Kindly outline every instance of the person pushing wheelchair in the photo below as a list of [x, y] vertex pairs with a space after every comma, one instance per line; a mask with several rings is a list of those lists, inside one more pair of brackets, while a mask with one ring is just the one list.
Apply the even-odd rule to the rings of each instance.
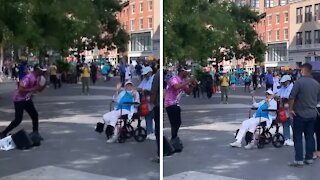
[[276, 117], [276, 113], [274, 112], [262, 111], [267, 109], [270, 110], [276, 110], [277, 108], [277, 103], [275, 99], [274, 101], [274, 95], [273, 91], [270, 89], [266, 91], [265, 95], [265, 99], [257, 103], [254, 96], [252, 94], [253, 102], [253, 106], [254, 108], [258, 108], [255, 114], [253, 114], [253, 117], [242, 122], [241, 126], [238, 133], [237, 132], [236, 141], [230, 144], [231, 147], [239, 147], [239, 149], [242, 145], [241, 143], [247, 132], [249, 132], [248, 135], [251, 140], [249, 144], [245, 146], [246, 149], [250, 149], [254, 147], [254, 140], [253, 135], [256, 129], [260, 122], [266, 122], [268, 128], [269, 127], [270, 127], [272, 123], [272, 120]]

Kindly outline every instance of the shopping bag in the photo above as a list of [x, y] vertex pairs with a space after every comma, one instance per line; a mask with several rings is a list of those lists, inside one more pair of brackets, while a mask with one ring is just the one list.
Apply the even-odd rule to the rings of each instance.
[[13, 141], [11, 136], [8, 136], [2, 139], [0, 139], [0, 150], [8, 151], [9, 150], [15, 149], [16, 147], [15, 143]]
[[140, 108], [140, 113], [139, 111], [140, 115], [141, 116], [147, 116], [149, 113], [149, 106], [147, 101], [144, 97], [141, 101]]
[[286, 115], [285, 108], [284, 107], [280, 107], [279, 109], [278, 116], [280, 122], [283, 123], [287, 121], [287, 116]]

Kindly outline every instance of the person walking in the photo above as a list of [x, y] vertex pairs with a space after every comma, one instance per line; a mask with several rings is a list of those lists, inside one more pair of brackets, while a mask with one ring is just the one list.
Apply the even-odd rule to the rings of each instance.
[[[81, 73], [82, 89], [82, 94], [83, 94], [87, 93], [85, 94], [89, 95], [89, 90], [90, 74], [90, 70], [88, 66], [89, 65], [85, 63], [83, 67], [81, 69]], [[86, 92], [85, 90], [86, 88]]]
[[53, 64], [49, 67], [50, 80], [50, 84], [51, 83], [54, 85], [54, 89], [58, 88], [57, 87], [57, 67], [55, 63], [51, 63]]
[[179, 137], [178, 136], [178, 132], [181, 125], [181, 109], [179, 103], [180, 100], [183, 93], [185, 93], [190, 94], [192, 91], [194, 87], [197, 82], [196, 80], [192, 78], [188, 79], [188, 75], [191, 70], [186, 68], [187, 67], [179, 67], [178, 71], [178, 75], [171, 77], [168, 81], [164, 105], [166, 109], [171, 126], [171, 143], [174, 144], [180, 144], [180, 148], [175, 150], [177, 152], [182, 152], [182, 147], [181, 149], [182, 144]]
[[235, 74], [233, 73], [230, 77], [230, 84], [233, 91], [237, 90], [236, 89], [236, 84], [237, 80]]
[[249, 75], [247, 74], [249, 73], [246, 73], [243, 78], [244, 79], [244, 83], [245, 87], [244, 88], [244, 92], [248, 91], [247, 90], [247, 88], [249, 93], [250, 91], [251, 79]]
[[252, 80], [253, 88], [255, 91], [258, 86], [258, 77], [257, 72], [254, 72], [252, 76]]
[[[320, 99], [320, 86], [318, 82], [311, 76], [312, 65], [308, 63], [302, 64], [301, 73], [302, 77], [296, 81], [289, 97], [289, 114], [293, 119], [293, 135], [295, 154], [295, 160], [291, 163], [289, 163], [289, 166], [298, 167], [302, 167], [304, 163], [307, 164], [313, 164], [313, 153], [315, 149], [314, 130], [314, 126], [317, 115], [318, 114], [316, 106]], [[305, 151], [303, 149], [303, 139], [302, 141], [303, 133], [305, 138]], [[303, 152], [305, 152], [305, 156], [304, 156]]]
[[0, 133], [0, 139], [4, 138], [4, 137], [21, 123], [23, 119], [23, 112], [25, 111], [28, 113], [32, 120], [33, 130], [32, 134], [38, 137], [42, 140], [44, 139], [39, 135], [39, 118], [38, 113], [36, 109], [32, 100], [33, 95], [34, 93], [43, 91], [46, 86], [45, 85], [41, 86], [39, 85], [40, 78], [42, 74], [43, 69], [37, 64], [33, 67], [34, 71], [24, 76], [24, 78], [20, 80], [18, 89], [14, 92], [14, 96], [13, 98], [15, 113], [15, 119], [1, 132]]
[[269, 69], [267, 74], [265, 76], [266, 90], [271, 89], [273, 90], [273, 75], [271, 70]]
[[119, 67], [120, 77], [120, 81], [122, 85], [123, 88], [125, 83], [126, 70], [126, 66], [124, 62], [122, 60]]
[[97, 78], [97, 67], [95, 63], [92, 63], [90, 67], [90, 74], [93, 85], [95, 85]]
[[[229, 79], [227, 73], [223, 73], [223, 75], [220, 80], [221, 97], [221, 101], [220, 104], [228, 104], [228, 99], [229, 83]], [[225, 100], [224, 98], [225, 96]]]

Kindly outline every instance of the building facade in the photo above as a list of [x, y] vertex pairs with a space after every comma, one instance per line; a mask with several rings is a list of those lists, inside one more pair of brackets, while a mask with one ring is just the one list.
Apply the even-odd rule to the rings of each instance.
[[292, 17], [290, 20], [290, 33], [289, 39], [290, 43], [289, 48], [289, 62], [291, 66], [296, 66], [302, 64], [306, 62], [315, 61], [320, 61], [320, 0], [307, 0], [301, 1], [290, 1], [290, 17]]
[[129, 60], [133, 61], [141, 58], [143, 59], [152, 57], [159, 58], [160, 54], [160, 0], [129, 0], [122, 2], [123, 8], [121, 12], [117, 15], [119, 21], [122, 25], [125, 30], [129, 33], [130, 37], [130, 41], [128, 45], [128, 51], [125, 55]]
[[284, 4], [287, 2], [278, 1], [278, 3], [272, 2], [274, 3], [269, 3], [270, 7], [266, 6], [264, 11], [266, 14], [265, 18], [261, 19], [256, 25], [256, 30], [258, 34], [260, 39], [264, 41], [267, 46], [267, 51], [265, 57], [265, 61], [264, 65], [266, 69], [271, 68], [283, 68], [288, 67], [288, 52], [290, 28], [289, 24], [290, 20], [289, 12], [290, 8], [290, 4]]

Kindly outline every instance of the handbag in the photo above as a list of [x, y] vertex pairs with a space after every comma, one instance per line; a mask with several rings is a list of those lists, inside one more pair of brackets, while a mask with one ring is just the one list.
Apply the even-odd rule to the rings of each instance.
[[147, 101], [146, 98], [142, 98], [139, 110], [140, 110], [140, 116], [147, 116], [149, 113], [149, 106]]
[[279, 120], [281, 123], [285, 123], [287, 120], [286, 111], [285, 113], [285, 108], [284, 107], [280, 107], [279, 109], [278, 116]]

